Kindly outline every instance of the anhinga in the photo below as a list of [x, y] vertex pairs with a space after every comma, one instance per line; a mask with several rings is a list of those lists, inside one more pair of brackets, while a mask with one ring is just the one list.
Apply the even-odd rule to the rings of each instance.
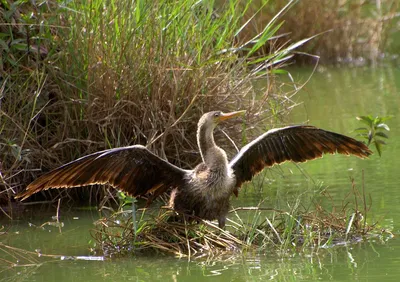
[[182, 169], [156, 156], [143, 146], [137, 145], [106, 150], [88, 155], [71, 162], [45, 174], [31, 183], [24, 192], [20, 193], [17, 198], [25, 199], [35, 193], [52, 188], [66, 188], [97, 184], [109, 184], [135, 197], [148, 196], [149, 201], [171, 189], [170, 207], [182, 213], [208, 220], [217, 219], [220, 227], [224, 227], [226, 218], [229, 208], [229, 199], [232, 194], [237, 195], [239, 187], [263, 169], [286, 161], [301, 162], [322, 157], [323, 153], [338, 153], [347, 155], [352, 154], [362, 158], [367, 157], [372, 153], [366, 145], [350, 137], [305, 125], [291, 126], [270, 130], [242, 148], [238, 154], [228, 163], [226, 152], [214, 143], [213, 130], [220, 122], [237, 116], [246, 112], [242, 111], [227, 113], [219, 111], [205, 113], [199, 120], [197, 134], [197, 140], [202, 160], [193, 170]]

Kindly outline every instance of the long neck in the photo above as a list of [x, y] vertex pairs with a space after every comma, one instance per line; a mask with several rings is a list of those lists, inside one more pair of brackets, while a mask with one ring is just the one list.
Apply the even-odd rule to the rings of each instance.
[[200, 124], [198, 128], [197, 135], [197, 140], [203, 162], [211, 169], [216, 169], [225, 171], [228, 165], [227, 157], [225, 152], [215, 144], [213, 133], [213, 128], [204, 124]]

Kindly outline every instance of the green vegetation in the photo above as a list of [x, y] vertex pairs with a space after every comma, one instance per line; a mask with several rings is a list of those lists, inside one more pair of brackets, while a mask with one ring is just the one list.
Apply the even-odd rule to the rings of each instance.
[[[292, 58], [295, 50], [312, 39], [319, 32], [332, 28], [322, 24], [334, 22], [349, 29], [349, 33], [338, 33], [337, 37], [328, 41], [310, 41], [333, 54], [324, 58], [355, 57], [367, 51], [353, 48], [358, 41], [358, 35], [350, 32], [359, 26], [347, 21], [361, 17], [361, 6], [354, 11], [350, 1], [344, 1], [347, 13], [337, 7], [306, 5], [304, 1], [285, 1], [283, 5], [273, 5], [268, 1], [167, 1], [94, 1], [71, 1], [64, 5], [52, 1], [33, 4], [23, 1], [1, 3], [0, 45], [2, 49], [0, 67], [0, 205], [11, 204], [14, 195], [40, 174], [83, 155], [108, 148], [134, 144], [145, 144], [155, 153], [182, 167], [190, 167], [199, 160], [195, 142], [195, 126], [201, 113], [214, 109], [228, 110], [247, 109], [246, 124], [250, 125], [243, 134], [243, 126], [227, 125], [233, 127], [231, 139], [238, 143], [252, 135], [252, 129], [261, 121], [276, 122], [289, 111], [293, 103], [290, 98], [301, 88], [293, 87], [293, 93], [282, 93], [281, 85], [276, 83], [277, 75], [284, 72], [280, 68]], [[168, 213], [154, 217], [154, 224], [143, 220], [151, 215], [143, 214], [137, 233], [132, 232], [132, 221], [121, 221], [120, 217], [126, 217], [126, 212], [120, 212], [102, 221], [94, 235], [98, 247], [106, 253], [119, 253], [111, 249], [119, 246], [121, 251], [145, 248], [169, 250], [176, 254], [189, 255], [206, 250], [257, 248], [261, 249], [271, 246], [279, 248], [320, 247], [344, 240], [356, 240], [372, 230], [365, 223], [365, 210], [360, 217], [357, 207], [349, 211], [346, 205], [337, 211], [326, 212], [317, 202], [312, 212], [296, 203], [290, 211], [254, 209], [253, 221], [247, 224], [239, 215], [231, 225], [230, 233], [219, 229], [211, 224], [192, 225], [168, 222]], [[85, 190], [72, 189], [67, 191], [73, 200], [100, 200], [105, 192], [100, 189]], [[320, 22], [305, 23], [293, 16], [291, 7], [305, 19], [317, 19], [308, 15], [332, 10], [332, 17], [321, 17]], [[377, 31], [372, 29], [369, 44], [363, 44], [380, 53], [383, 39], [372, 40]], [[298, 32], [308, 27], [319, 27], [306, 36]], [[289, 26], [297, 30], [289, 35], [281, 36]], [[261, 80], [265, 88], [255, 90], [254, 83]], [[398, 5], [393, 1], [388, 7], [390, 12]], [[370, 26], [366, 20], [363, 24], [367, 30]], [[222, 138], [222, 133], [217, 133], [216, 139]]]
[[389, 126], [384, 122], [392, 118], [391, 116], [383, 117], [378, 117], [378, 116], [374, 118], [370, 115], [366, 116], [360, 116], [356, 118], [360, 121], [368, 126], [366, 127], [358, 128], [355, 130], [359, 133], [358, 135], [367, 140], [367, 146], [373, 143], [380, 157], [382, 153], [382, 146], [387, 144], [381, 138], [389, 139], [388, 135], [383, 131], [390, 131]]
[[[10, 47], [3, 53], [0, 124], [1, 192], [1, 196], [6, 203], [17, 190], [22, 189], [39, 174], [90, 152], [131, 144], [145, 144], [156, 153], [183, 167], [189, 167], [199, 159], [199, 155], [191, 153], [196, 149], [194, 128], [201, 113], [213, 109], [227, 110], [240, 108], [248, 110], [247, 122], [254, 124], [268, 115], [268, 100], [275, 100], [274, 117], [285, 114], [292, 102], [283, 95], [274, 81], [274, 70], [291, 57], [292, 50], [308, 40], [272, 51], [266, 55], [256, 56], [257, 51], [277, 33], [281, 25], [279, 16], [293, 5], [292, 1], [267, 24], [260, 33], [254, 34], [250, 41], [238, 41], [239, 36], [253, 20], [247, 18], [252, 1], [245, 4], [238, 0], [227, 1], [213, 10], [213, 2], [183, 1], [110, 1], [70, 2], [67, 7], [56, 3], [33, 6], [22, 1], [11, 4], [7, 13], [3, 11], [2, 16], [8, 23], [2, 27], [2, 44]], [[102, 198], [93, 189], [91, 193], [69, 190], [69, 195], [78, 199]], [[256, 104], [253, 86], [254, 79], [266, 79], [266, 85]], [[238, 127], [232, 139], [239, 143], [243, 137]]]
[[[83, 155], [103, 149], [131, 144], [146, 144], [152, 151], [183, 167], [190, 167], [199, 160], [198, 154], [192, 154], [196, 149], [194, 128], [200, 114], [211, 109], [247, 109], [246, 124], [256, 125], [259, 120], [275, 122], [287, 113], [293, 104], [290, 98], [300, 89], [295, 87], [291, 94], [282, 93], [281, 84], [276, 83], [277, 74], [285, 72], [279, 68], [291, 59], [295, 50], [311, 39], [313, 50], [334, 50], [355, 51], [359, 34], [340, 33], [344, 29], [357, 29], [361, 25], [374, 34], [385, 34], [397, 18], [393, 12], [399, 4], [395, 1], [383, 1], [378, 19], [388, 17], [379, 33], [368, 24], [373, 10], [370, 4], [351, 5], [351, 1], [340, 1], [340, 6], [334, 1], [315, 1], [312, 6], [302, 1], [191, 1], [107, 1], [96, 0], [88, 2], [71, 1], [66, 4], [51, 1], [32, 4], [25, 1], [2, 1], [0, 14], [3, 23], [0, 27], [0, 45], [2, 49], [0, 73], [0, 200], [2, 204], [9, 203], [13, 195], [42, 173]], [[101, 189], [68, 192], [73, 199], [101, 199]], [[339, 33], [335, 39], [322, 43], [329, 35], [314, 36], [331, 28], [329, 23], [334, 23]], [[241, 133], [238, 126], [231, 137], [236, 142], [252, 138]], [[264, 80], [264, 89], [257, 89], [257, 102], [253, 85], [255, 80]], [[369, 38], [364, 46], [385, 45]], [[361, 24], [344, 24], [365, 17]], [[291, 27], [297, 30], [289, 35], [281, 36]], [[330, 11], [331, 17], [311, 17], [307, 15], [324, 15]], [[350, 57], [333, 51], [331, 57]], [[339, 34], [348, 44], [338, 41]], [[252, 135], [252, 130], [246, 130], [246, 135]], [[350, 55], [355, 58], [360, 52]], [[305, 22], [312, 18], [312, 24]]]
[[[371, 238], [384, 239], [393, 235], [388, 231], [378, 228], [375, 223], [367, 222], [367, 214], [370, 208], [365, 191], [364, 184], [361, 191], [357, 188], [353, 178], [348, 195], [340, 204], [335, 204], [331, 196], [323, 189], [314, 190], [312, 204], [304, 207], [304, 199], [298, 198], [292, 203], [288, 203], [289, 208], [287, 211], [270, 208], [254, 207], [240, 207], [232, 210], [227, 229], [223, 230], [213, 223], [199, 219], [200, 224], [177, 221], [175, 213], [171, 210], [161, 209], [156, 215], [150, 210], [143, 209], [138, 225], [137, 233], [135, 233], [131, 217], [131, 211], [122, 209], [97, 221], [96, 226], [92, 233], [95, 243], [96, 254], [100, 254], [110, 257], [130, 255], [150, 251], [169, 253], [179, 256], [199, 257], [210, 256], [214, 259], [221, 258], [228, 253], [257, 252], [273, 251], [283, 254], [291, 251], [307, 253], [311, 250], [316, 250], [342, 244], [350, 244]], [[329, 204], [324, 203], [328, 200]]]

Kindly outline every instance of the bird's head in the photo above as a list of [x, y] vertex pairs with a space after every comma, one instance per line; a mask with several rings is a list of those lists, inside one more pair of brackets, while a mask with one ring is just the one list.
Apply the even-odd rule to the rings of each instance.
[[221, 111], [214, 111], [206, 113], [202, 116], [199, 122], [199, 125], [203, 125], [209, 128], [210, 128], [214, 129], [220, 122], [242, 115], [247, 111], [243, 110], [241, 111], [237, 111], [228, 113], [224, 113]]

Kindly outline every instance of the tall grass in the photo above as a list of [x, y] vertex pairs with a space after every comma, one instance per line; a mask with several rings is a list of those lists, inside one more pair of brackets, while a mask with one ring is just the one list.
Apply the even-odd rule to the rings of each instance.
[[[285, 23], [281, 28], [280, 33], [287, 35], [276, 40], [280, 42], [297, 41], [318, 34], [323, 33], [310, 43], [301, 47], [300, 51], [314, 55], [318, 55], [323, 63], [333, 63], [338, 62], [348, 64], [358, 64], [375, 63], [389, 56], [385, 53], [390, 49], [391, 35], [398, 31], [398, 24], [400, 20], [400, 2], [395, 0], [358, 1], [348, 0], [337, 1], [325, 0], [313, 1], [299, 0], [293, 9], [288, 10], [282, 17]], [[259, 30], [269, 19], [273, 15], [283, 7], [287, 1], [271, 1], [267, 8], [258, 14], [255, 24], [251, 27]], [[314, 56], [307, 56], [301, 55], [296, 57], [296, 62], [315, 62]]]
[[[280, 15], [292, 6], [293, 0], [267, 23], [262, 31], [251, 36], [251, 40], [241, 42], [240, 35], [252, 21], [248, 11], [253, 1], [230, 0], [217, 5], [212, 1], [113, 1], [70, 1], [65, 7], [53, 2], [35, 6], [15, 2], [11, 13], [1, 12], [6, 24], [1, 27], [6, 35], [0, 43], [8, 45], [19, 44], [16, 49], [3, 54], [2, 68], [4, 77], [0, 95], [0, 116], [1, 194], [6, 201], [16, 192], [41, 173], [85, 154], [102, 149], [134, 144], [144, 144], [159, 155], [180, 166], [191, 168], [199, 159], [195, 137], [197, 120], [202, 113], [211, 110], [247, 109], [246, 122], [251, 130], [260, 119], [274, 119], [286, 112], [291, 102], [274, 81], [274, 70], [283, 62], [289, 59], [291, 51], [299, 45], [293, 45], [258, 56], [257, 51], [276, 34], [280, 27]], [[229, 123], [232, 140], [239, 143], [246, 138], [240, 125]], [[266, 87], [257, 94], [253, 87], [254, 79], [264, 79]], [[80, 190], [75, 199], [88, 198], [97, 194]], [[225, 138], [220, 131], [216, 139]], [[70, 195], [77, 193], [71, 189]]]

